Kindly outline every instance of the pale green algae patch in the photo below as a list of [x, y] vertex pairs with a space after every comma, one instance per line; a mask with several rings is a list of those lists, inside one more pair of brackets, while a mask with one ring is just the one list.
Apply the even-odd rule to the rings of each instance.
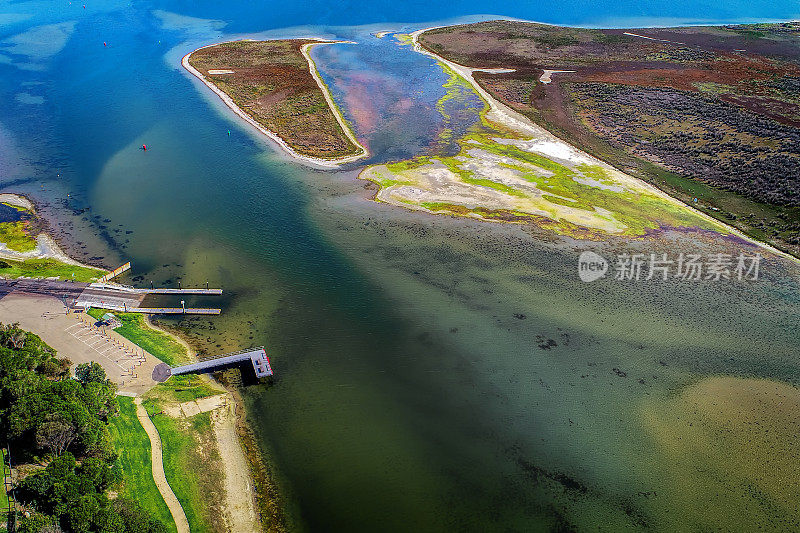
[[[368, 167], [359, 176], [380, 185], [376, 200], [417, 210], [478, 218], [484, 220], [535, 224], [561, 233], [584, 238], [601, 237], [609, 234], [639, 236], [650, 230], [672, 227], [711, 229], [727, 233], [725, 227], [700, 215], [677, 201], [669, 198], [640, 181], [603, 164], [543, 131], [539, 134], [523, 133], [508, 126], [494, 123], [486, 117], [490, 106], [478, 96], [469, 82], [443, 63], [439, 63], [448, 76], [445, 93], [436, 104], [445, 120], [433, 155], [420, 156], [410, 160]], [[458, 132], [458, 121], [464, 118], [465, 112], [478, 121], [468, 129]]]

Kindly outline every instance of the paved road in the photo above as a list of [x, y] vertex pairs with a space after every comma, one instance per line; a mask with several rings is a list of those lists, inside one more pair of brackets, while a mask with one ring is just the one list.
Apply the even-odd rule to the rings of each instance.
[[4, 296], [15, 290], [18, 291], [33, 294], [41, 294], [55, 297], [68, 302], [71, 306], [75, 302], [80, 295], [89, 285], [88, 283], [68, 282], [47, 280], [11, 279], [13, 280], [0, 279], [0, 297]]
[[110, 288], [92, 287], [88, 283], [70, 282], [51, 280], [40, 280], [18, 279], [10, 280], [0, 279], [0, 298], [14, 291], [52, 296], [61, 300], [70, 308], [75, 307], [76, 303], [84, 304], [91, 303], [95, 307], [113, 307], [121, 309], [125, 308], [132, 309], [139, 306], [145, 295], [141, 293]]

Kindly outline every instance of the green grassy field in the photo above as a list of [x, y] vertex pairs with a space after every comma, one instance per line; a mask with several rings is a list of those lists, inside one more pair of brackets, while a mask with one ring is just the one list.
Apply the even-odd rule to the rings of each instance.
[[159, 401], [149, 397], [144, 404], [162, 440], [164, 469], [167, 480], [184, 509], [192, 533], [214, 532], [222, 529], [220, 509], [214, 509], [215, 502], [219, 502], [224, 490], [221, 484], [222, 476], [219, 463], [219, 457], [213, 442], [214, 437], [211, 425], [210, 413], [202, 413], [187, 419], [175, 419], [161, 412]]
[[151, 449], [149, 439], [144, 429], [139, 422], [136, 415], [136, 408], [132, 398], [124, 397], [119, 397], [120, 415], [112, 420], [109, 428], [116, 451], [120, 455], [113, 467], [120, 473], [122, 480], [122, 487], [119, 494], [139, 503], [151, 516], [156, 518], [166, 525], [170, 531], [177, 531], [176, 527], [169, 510], [160, 493], [152, 477]]
[[[123, 313], [111, 311], [123, 324], [114, 331], [147, 351], [162, 361], [170, 365], [187, 362], [191, 359], [186, 348], [169, 335], [153, 329], [148, 326], [143, 315], [136, 313]], [[99, 320], [109, 310], [97, 309], [89, 309], [89, 315]]]
[[[5, 489], [4, 485], [1, 491], [0, 489], [0, 510], [4, 510], [8, 508], [8, 496]], [[9, 468], [6, 461], [6, 450], [0, 450], [2, 453], [2, 475], [4, 480], [6, 475], [10, 473]]]
[[203, 377], [196, 375], [187, 374], [173, 376], [167, 381], [156, 386], [147, 392], [147, 398], [166, 402], [179, 403], [217, 395], [225, 392], [223, 388], [219, 386], [212, 386], [210, 382]]
[[54, 259], [31, 259], [23, 261], [6, 260], [0, 261], [0, 277], [9, 278], [17, 278], [23, 276], [27, 277], [40, 278], [56, 277], [61, 280], [71, 280], [79, 282], [90, 282], [96, 280], [106, 273], [102, 270], [88, 267], [82, 267], [63, 263]]
[[26, 233], [26, 223], [23, 221], [17, 221], [15, 222], [8, 222], [0, 223], [0, 242], [5, 243], [10, 250], [21, 252], [27, 252], [36, 249], [36, 239]]

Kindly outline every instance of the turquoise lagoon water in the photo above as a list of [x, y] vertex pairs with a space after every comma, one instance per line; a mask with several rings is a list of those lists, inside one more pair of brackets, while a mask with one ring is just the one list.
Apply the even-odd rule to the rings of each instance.
[[[628, 24], [785, 19], [798, 14], [791, 2], [663, 2], [533, 3], [459, 2], [285, 2], [280, 4], [193, 2], [0, 2], [0, 181], [4, 190], [32, 195], [73, 254], [111, 266], [130, 258], [133, 282], [223, 286], [221, 317], [180, 321], [199, 348], [211, 353], [253, 344], [268, 346], [277, 375], [272, 388], [254, 387], [245, 392], [252, 422], [280, 486], [291, 525], [302, 530], [505, 530], [690, 528], [709, 503], [701, 495], [689, 506], [679, 495], [709, 476], [700, 470], [676, 469], [645, 422], [647, 405], [666, 403], [686, 387], [710, 375], [759, 376], [798, 384], [798, 268], [771, 258], [759, 284], [579, 283], [575, 268], [577, 253], [586, 247], [610, 253], [621, 247], [754, 249], [744, 243], [700, 235], [662, 235], [640, 244], [560, 242], [531, 229], [424, 215], [371, 202], [374, 190], [356, 179], [358, 167], [328, 173], [297, 165], [245, 126], [178, 66], [182, 55], [205, 43], [242, 37], [322, 36], [352, 39], [359, 44], [319, 47], [313, 52], [321, 72], [376, 163], [431, 151], [443, 124], [435, 106], [447, 77], [431, 60], [372, 32], [409, 30], [459, 20], [476, 20], [486, 13], [564, 24]], [[793, 514], [739, 506], [736, 495], [717, 499], [734, 515], [745, 507], [745, 521], [785, 525]], [[721, 474], [711, 484], [719, 492], [736, 492]], [[466, 117], [475, 99], [450, 103]]]

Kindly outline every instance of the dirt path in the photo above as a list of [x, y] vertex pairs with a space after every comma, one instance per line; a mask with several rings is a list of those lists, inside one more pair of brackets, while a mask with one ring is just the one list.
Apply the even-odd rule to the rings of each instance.
[[178, 533], [190, 533], [189, 525], [182, 506], [169, 485], [166, 479], [163, 467], [162, 450], [161, 440], [157, 431], [142, 404], [141, 398], [137, 397], [134, 401], [136, 405], [137, 413], [137, 418], [147, 433], [151, 443], [152, 476], [174, 519]]

